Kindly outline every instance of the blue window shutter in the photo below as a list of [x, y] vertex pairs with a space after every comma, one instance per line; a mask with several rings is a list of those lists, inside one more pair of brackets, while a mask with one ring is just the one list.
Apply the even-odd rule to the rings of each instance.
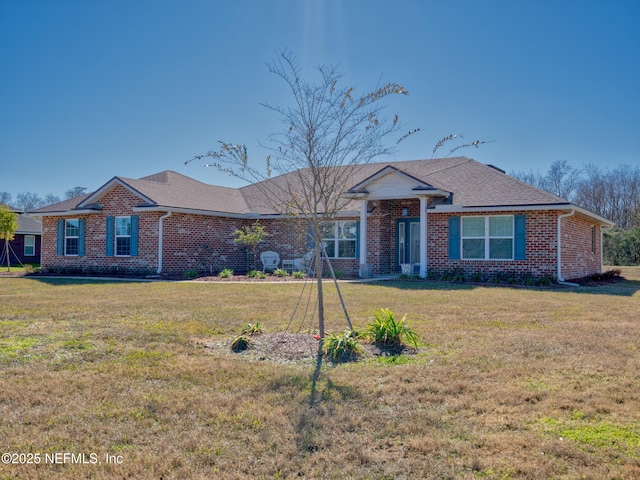
[[[355, 247], [356, 253], [356, 258], [360, 259], [360, 222], [359, 220], [356, 224], [356, 249]], [[359, 263], [366, 263], [366, 259], [361, 259], [365, 261], [362, 261]]]
[[461, 220], [459, 216], [451, 216], [449, 219], [449, 259], [454, 260], [458, 260], [461, 258], [460, 249], [461, 237], [460, 226]]
[[106, 256], [114, 256], [114, 216], [106, 216]]
[[526, 215], [516, 215], [514, 218], [514, 260], [526, 260]]
[[84, 256], [85, 254], [85, 219], [79, 219], [78, 245], [78, 256]]
[[63, 256], [64, 254], [64, 228], [65, 224], [63, 219], [59, 219], [57, 222], [57, 255], [59, 256]]
[[311, 250], [315, 248], [315, 243], [313, 237], [313, 232], [312, 227], [313, 226], [309, 225], [307, 235], [307, 246], [308, 250]]
[[130, 243], [131, 241], [130, 250], [130, 256], [138, 256], [138, 216], [133, 215], [135, 216], [131, 216], [131, 234]]

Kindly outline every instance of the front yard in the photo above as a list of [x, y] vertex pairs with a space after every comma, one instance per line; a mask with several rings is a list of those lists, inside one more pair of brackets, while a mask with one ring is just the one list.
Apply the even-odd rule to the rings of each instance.
[[[334, 366], [325, 362], [315, 383], [313, 354], [289, 359], [275, 356], [236, 354], [225, 347], [247, 323], [261, 322], [269, 334], [286, 332], [304, 335], [314, 327], [300, 302], [301, 284], [185, 283], [87, 280], [42, 278], [0, 278], [0, 434], [2, 449], [0, 479], [103, 478], [306, 478], [561, 479], [640, 478], [640, 268], [624, 268], [625, 282], [575, 289], [536, 289], [398, 281], [375, 284], [345, 284], [341, 287], [355, 327], [364, 327], [378, 308], [389, 308], [400, 316], [406, 314], [423, 343], [416, 355], [373, 357]], [[347, 328], [333, 288], [327, 287], [328, 331], [337, 332]]]

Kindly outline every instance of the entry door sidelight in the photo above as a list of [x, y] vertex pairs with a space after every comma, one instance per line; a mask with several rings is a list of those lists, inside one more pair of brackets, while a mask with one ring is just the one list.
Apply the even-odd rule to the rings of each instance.
[[420, 224], [419, 219], [397, 219], [397, 270], [401, 269], [400, 264], [407, 263], [415, 265], [420, 263]]

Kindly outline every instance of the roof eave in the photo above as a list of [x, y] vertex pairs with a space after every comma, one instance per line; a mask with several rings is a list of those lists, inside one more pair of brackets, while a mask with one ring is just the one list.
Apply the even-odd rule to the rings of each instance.
[[526, 211], [547, 210], [545, 211], [560, 210], [569, 211], [573, 210], [582, 215], [591, 219], [604, 226], [612, 227], [616, 224], [598, 215], [583, 208], [567, 202], [568, 203], [540, 204], [499, 205], [474, 206], [458, 205], [436, 205], [433, 210], [440, 212], [462, 213], [467, 212], [502, 211]]

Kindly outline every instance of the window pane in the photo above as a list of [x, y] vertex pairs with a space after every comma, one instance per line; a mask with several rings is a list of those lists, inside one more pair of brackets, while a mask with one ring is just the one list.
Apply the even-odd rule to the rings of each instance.
[[327, 222], [322, 224], [321, 225], [320, 229], [321, 227], [322, 238], [336, 239], [335, 238], [335, 223], [333, 222]]
[[331, 258], [335, 258], [335, 241], [324, 241], [323, 244], [325, 248], [327, 257]]
[[118, 237], [116, 240], [116, 255], [122, 256], [126, 256], [130, 255], [130, 237]]
[[464, 217], [462, 220], [462, 237], [484, 237], [485, 233], [485, 221], [484, 217]]
[[490, 246], [490, 259], [511, 259], [513, 255], [513, 243], [512, 239], [490, 239], [489, 248]]
[[24, 255], [27, 256], [34, 256], [35, 254], [35, 237], [33, 236], [28, 235], [24, 237]]
[[463, 239], [463, 259], [484, 259], [485, 255], [485, 243], [484, 239]]
[[66, 220], [66, 231], [65, 235], [68, 236], [75, 236], [77, 237], [79, 233], [79, 220], [75, 219], [76, 220]]
[[24, 238], [24, 255], [27, 257], [33, 257], [36, 253], [36, 239], [37, 238], [32, 235], [25, 235]]
[[126, 236], [130, 235], [131, 231], [131, 221], [130, 217], [117, 217], [116, 220], [116, 236]]
[[489, 217], [489, 234], [491, 237], [500, 236], [513, 236], [513, 217], [509, 216], [499, 216], [497, 217]]
[[337, 222], [338, 234], [338, 239], [356, 239], [357, 226], [356, 222], [348, 221], [343, 222]]
[[355, 258], [355, 254], [356, 248], [355, 241], [347, 240], [340, 240], [338, 243], [339, 250], [338, 255], [339, 258]]
[[78, 253], [78, 239], [77, 237], [73, 237], [71, 238], [66, 238], [65, 241], [65, 254], [68, 255], [77, 255]]

